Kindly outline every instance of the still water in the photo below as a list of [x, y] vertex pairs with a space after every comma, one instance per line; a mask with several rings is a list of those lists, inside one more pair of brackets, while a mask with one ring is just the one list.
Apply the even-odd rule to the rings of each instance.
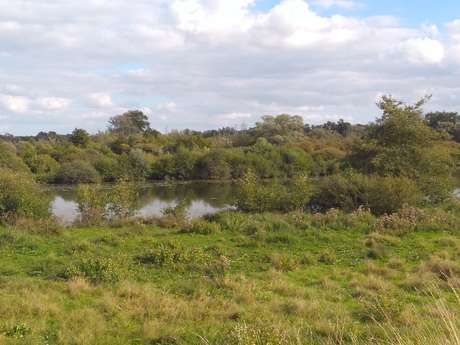
[[[231, 208], [231, 205], [234, 201], [236, 187], [234, 183], [210, 182], [192, 182], [188, 183], [177, 183], [171, 184], [159, 183], [139, 184], [139, 198], [137, 202], [136, 215], [142, 217], [146, 217], [161, 216], [163, 208], [176, 206], [180, 202], [186, 200], [188, 213], [190, 217], [199, 217], [203, 215], [212, 213]], [[53, 201], [51, 206], [53, 215], [62, 222], [66, 223], [70, 223], [78, 219], [79, 214], [76, 199], [75, 187], [65, 186], [60, 186], [49, 189]], [[111, 188], [108, 184], [106, 188]]]

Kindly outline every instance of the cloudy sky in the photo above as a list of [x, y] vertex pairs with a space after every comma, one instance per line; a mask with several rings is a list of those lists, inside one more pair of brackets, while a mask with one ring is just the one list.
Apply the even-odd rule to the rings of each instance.
[[105, 129], [108, 118], [129, 109], [141, 109], [149, 115], [153, 127], [161, 131], [186, 128], [203, 129], [254, 123], [261, 115], [285, 113], [302, 115], [309, 124], [342, 118], [354, 122], [368, 122], [376, 117], [375, 99], [388, 93], [411, 102], [426, 94], [434, 94], [429, 109], [460, 110], [460, 2], [456, 0], [419, 0], [415, 1], [389, 0], [64, 0], [0, 0], [0, 131], [21, 135], [53, 130], [64, 134], [79, 126], [93, 132]]

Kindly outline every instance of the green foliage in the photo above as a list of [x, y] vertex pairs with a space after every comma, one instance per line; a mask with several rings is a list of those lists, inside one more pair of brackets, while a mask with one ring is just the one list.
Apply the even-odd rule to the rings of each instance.
[[138, 149], [133, 149], [127, 154], [123, 154], [121, 158], [121, 167], [122, 175], [124, 179], [133, 180], [143, 180], [149, 175], [151, 163], [148, 159], [146, 154], [142, 150]]
[[117, 157], [113, 157], [112, 155], [100, 156], [95, 162], [94, 166], [97, 171], [105, 182], [114, 182], [120, 179], [123, 174], [123, 169]]
[[196, 175], [199, 179], [212, 180], [225, 180], [231, 178], [231, 168], [229, 163], [225, 160], [224, 152], [215, 150], [208, 153], [199, 159], [197, 162], [195, 170], [196, 171]]
[[458, 134], [460, 130], [460, 115], [456, 112], [431, 112], [425, 115], [425, 120], [428, 126], [434, 129], [444, 135], [444, 136], [451, 137], [458, 142], [459, 142]]
[[88, 258], [82, 258], [78, 263], [68, 267], [64, 273], [64, 277], [68, 279], [79, 277], [81, 277], [94, 284], [107, 283], [115, 283], [121, 278], [121, 271], [119, 267], [112, 259], [103, 257], [90, 257]]
[[209, 262], [210, 256], [202, 250], [197, 248], [187, 248], [176, 242], [172, 241], [164, 241], [156, 244], [148, 251], [142, 255], [136, 257], [139, 263], [154, 265], [174, 269], [178, 269], [180, 266], [190, 264], [196, 264], [201, 265]]
[[220, 226], [218, 223], [206, 221], [207, 220], [204, 220], [198, 219], [193, 221], [181, 231], [184, 233], [192, 233], [204, 235], [211, 235], [220, 232]]
[[102, 221], [106, 217], [108, 200], [106, 193], [103, 191], [101, 186], [97, 185], [79, 185], [76, 190], [76, 200], [78, 205], [78, 209], [80, 214], [80, 221], [85, 224], [96, 224]]
[[29, 166], [32, 172], [36, 175], [37, 180], [45, 182], [51, 182], [59, 170], [60, 166], [56, 160], [50, 156], [46, 154], [38, 154], [31, 159]]
[[76, 146], [86, 147], [90, 140], [90, 136], [88, 132], [86, 130], [75, 128], [70, 137], [70, 141]]
[[49, 216], [49, 206], [50, 200], [43, 192], [40, 187], [33, 180], [31, 176], [3, 169], [0, 169], [0, 219], [12, 220], [23, 217], [28, 218], [45, 218]]
[[384, 96], [378, 105], [384, 114], [370, 128], [363, 143], [354, 147], [350, 160], [354, 166], [363, 172], [387, 176], [406, 177], [417, 182], [431, 202], [443, 201], [450, 195], [446, 192], [451, 181], [454, 165], [450, 152], [436, 144], [436, 133], [427, 125], [422, 116], [422, 107], [428, 99], [423, 99], [414, 105], [406, 105], [390, 97]]
[[288, 183], [284, 184], [276, 181], [269, 181], [266, 183], [259, 181], [257, 177], [252, 171], [248, 171], [239, 181], [239, 191], [236, 205], [238, 209], [249, 212], [256, 212], [279, 211], [286, 212], [304, 209], [307, 205], [310, 199], [312, 192], [312, 188], [310, 180], [305, 176], [298, 176]]
[[24, 323], [20, 323], [22, 324], [17, 324], [10, 328], [5, 331], [4, 334], [8, 337], [19, 339], [21, 339], [25, 337], [30, 333], [31, 333], [31, 327]]
[[195, 152], [184, 149], [179, 149], [177, 153], [173, 155], [169, 154], [156, 161], [153, 165], [151, 176], [154, 179], [169, 179], [184, 180], [189, 179], [195, 175], [195, 165], [198, 157]]
[[123, 220], [134, 216], [138, 194], [137, 188], [134, 183], [122, 180], [108, 189], [104, 189], [101, 185], [79, 185], [76, 190], [77, 198], [76, 198], [80, 215], [80, 222], [87, 225], [100, 223], [104, 221]]
[[410, 179], [403, 177], [391, 177], [369, 176], [358, 174], [350, 174], [348, 175], [334, 175], [321, 179], [318, 184], [311, 202], [314, 209], [323, 211], [336, 208], [348, 211], [356, 210], [361, 207], [370, 209], [373, 213], [378, 215], [396, 212], [405, 205], [416, 205], [422, 203], [422, 194], [416, 184]]
[[8, 169], [19, 172], [24, 173], [30, 173], [30, 172], [27, 166], [17, 155], [16, 149], [13, 145], [6, 142], [0, 140], [0, 168]]
[[121, 180], [112, 187], [109, 191], [107, 197], [108, 203], [107, 208], [111, 219], [123, 219], [131, 217], [135, 214], [136, 204], [138, 197], [138, 187], [134, 183], [123, 180]]
[[257, 136], [263, 137], [270, 141], [270, 142], [280, 144], [288, 141], [303, 134], [304, 128], [303, 118], [299, 116], [293, 116], [285, 114], [275, 116], [263, 116], [261, 122], [257, 122], [254, 131]]
[[150, 125], [148, 121], [148, 118], [142, 111], [134, 110], [111, 118], [109, 122], [109, 129], [113, 132], [125, 136], [146, 132], [150, 129]]
[[95, 168], [89, 163], [84, 161], [76, 160], [78, 161], [74, 161], [62, 164], [61, 168], [56, 175], [55, 180], [56, 183], [67, 184], [92, 183], [95, 183], [99, 181], [99, 175]]
[[187, 223], [189, 216], [187, 212], [187, 207], [189, 202], [186, 198], [178, 203], [174, 206], [162, 209], [162, 216], [160, 224], [165, 227], [171, 228], [172, 227], [179, 227], [183, 226]]

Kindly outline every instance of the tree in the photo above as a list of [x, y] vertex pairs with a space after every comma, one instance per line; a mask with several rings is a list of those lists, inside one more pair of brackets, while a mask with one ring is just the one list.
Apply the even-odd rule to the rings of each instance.
[[383, 114], [370, 128], [362, 143], [354, 147], [350, 160], [353, 166], [364, 173], [377, 174], [381, 176], [406, 177], [417, 182], [422, 189], [431, 200], [440, 200], [447, 197], [453, 169], [453, 162], [449, 152], [436, 141], [437, 136], [434, 130], [427, 126], [422, 115], [422, 107], [430, 98], [426, 97], [413, 105], [408, 105], [389, 96], [384, 96], [378, 104]]
[[336, 132], [341, 135], [345, 137], [346, 137], [350, 135], [352, 130], [352, 126], [350, 123], [346, 122], [342, 119], [341, 119], [337, 122], [333, 122], [329, 121], [326, 123], [322, 125], [322, 128], [332, 131]]
[[460, 136], [459, 137], [460, 129], [460, 115], [456, 112], [433, 112], [426, 114], [425, 119], [429, 127], [430, 127], [441, 133], [445, 134], [449, 137], [452, 137], [455, 141], [459, 142]]
[[150, 124], [146, 115], [142, 111], [136, 110], [131, 110], [123, 114], [112, 117], [109, 121], [109, 130], [115, 133], [125, 136], [149, 132], [151, 131]]
[[91, 164], [85, 161], [71, 161], [63, 164], [60, 169], [56, 175], [55, 180], [56, 183], [67, 184], [90, 183], [95, 183], [99, 181], [99, 174]]
[[263, 116], [261, 122], [257, 122], [254, 130], [257, 136], [266, 138], [268, 140], [273, 143], [281, 143], [290, 139], [304, 134], [304, 124], [302, 116], [293, 116], [286, 114], [282, 114], [277, 116]]
[[70, 137], [70, 141], [76, 146], [86, 147], [90, 139], [90, 135], [89, 134], [86, 130], [82, 129], [75, 128]]

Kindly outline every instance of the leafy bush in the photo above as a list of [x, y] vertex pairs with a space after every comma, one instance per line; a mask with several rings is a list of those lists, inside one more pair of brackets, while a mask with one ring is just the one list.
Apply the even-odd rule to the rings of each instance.
[[79, 185], [76, 190], [76, 200], [78, 205], [78, 209], [80, 214], [80, 221], [85, 224], [96, 224], [100, 222], [105, 219], [107, 212], [107, 203], [108, 205], [107, 195], [102, 189], [101, 185]]
[[135, 211], [136, 202], [138, 198], [138, 192], [137, 187], [134, 183], [122, 180], [121, 180], [112, 187], [109, 191], [107, 197], [108, 204], [107, 206], [110, 218], [113, 219], [123, 219], [131, 217], [134, 215]]
[[201, 158], [197, 161], [195, 169], [197, 177], [201, 179], [214, 180], [225, 180], [231, 178], [231, 168], [228, 162], [225, 160], [223, 151], [212, 151]]
[[42, 191], [40, 187], [35, 183], [29, 175], [26, 175], [16, 172], [9, 171], [4, 169], [0, 169], [0, 219], [17, 219], [23, 217], [36, 219], [49, 217], [50, 214], [49, 209], [50, 200]]
[[85, 224], [96, 224], [104, 220], [108, 221], [125, 219], [133, 216], [135, 212], [135, 208], [138, 194], [135, 184], [125, 181], [120, 181], [111, 188], [105, 189], [100, 185], [79, 185], [76, 190], [77, 198], [76, 198], [80, 215], [81, 222]]
[[309, 179], [305, 176], [298, 176], [288, 183], [284, 184], [274, 181], [265, 184], [258, 180], [257, 176], [253, 172], [248, 171], [239, 182], [239, 191], [236, 203], [237, 208], [243, 211], [250, 212], [262, 212], [275, 211], [288, 212], [305, 208], [310, 200], [311, 194], [311, 184]]
[[66, 163], [62, 165], [55, 178], [56, 183], [68, 184], [89, 183], [95, 183], [99, 181], [99, 175], [95, 168], [91, 164], [87, 162], [81, 161], [74, 161]]
[[415, 182], [403, 177], [391, 177], [369, 176], [358, 174], [352, 174], [348, 175], [334, 175], [321, 179], [317, 187], [311, 203], [312, 207], [320, 211], [324, 211], [334, 208], [350, 212], [362, 207], [370, 209], [373, 213], [378, 215], [396, 212], [405, 205], [418, 205], [422, 200], [422, 195]]
[[90, 282], [94, 284], [105, 283], [113, 283], [119, 280], [121, 273], [119, 268], [112, 259], [108, 258], [100, 257], [91, 257], [83, 259], [78, 263], [67, 268], [64, 275], [67, 279], [69, 279], [77, 277], [81, 277], [86, 279]]
[[173, 269], [177, 269], [184, 265], [192, 265], [205, 266], [209, 264], [211, 259], [210, 255], [199, 248], [187, 248], [178, 243], [171, 241], [163, 242], [155, 244], [152, 248], [142, 255], [136, 257], [136, 260], [140, 263], [153, 265]]
[[13, 170], [14, 171], [24, 173], [31, 173], [27, 166], [16, 153], [16, 149], [13, 145], [6, 142], [0, 140], [0, 168]]

